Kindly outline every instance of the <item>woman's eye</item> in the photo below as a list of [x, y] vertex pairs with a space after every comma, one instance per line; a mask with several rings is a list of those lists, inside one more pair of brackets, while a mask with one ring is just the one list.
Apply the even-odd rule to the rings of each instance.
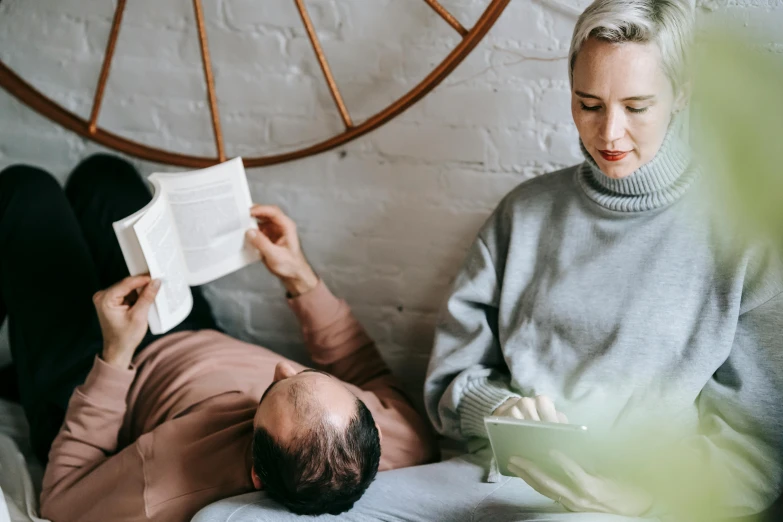
[[627, 107], [628, 111], [632, 113], [643, 113], [647, 111], [649, 107], [639, 108]]
[[601, 107], [600, 105], [592, 106], [585, 105], [583, 102], [580, 102], [581, 106], [582, 109], [588, 111], [596, 111], [600, 109]]

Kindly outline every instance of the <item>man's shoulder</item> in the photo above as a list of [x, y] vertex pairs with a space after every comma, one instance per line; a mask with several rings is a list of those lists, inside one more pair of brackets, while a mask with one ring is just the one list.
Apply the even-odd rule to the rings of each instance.
[[218, 498], [228, 497], [252, 490], [247, 471], [246, 451], [251, 439], [251, 432], [248, 428], [252, 421], [257, 402], [241, 393], [231, 393], [209, 399], [202, 407], [183, 416], [164, 422], [151, 431], [140, 436], [133, 445], [142, 462], [146, 510], [150, 513], [165, 511], [172, 502], [182, 503], [181, 508], [196, 511]]

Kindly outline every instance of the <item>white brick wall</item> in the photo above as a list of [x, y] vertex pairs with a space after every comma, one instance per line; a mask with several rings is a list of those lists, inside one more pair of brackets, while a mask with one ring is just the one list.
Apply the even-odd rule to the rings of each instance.
[[[499, 199], [515, 185], [531, 176], [581, 161], [570, 116], [565, 57], [575, 17], [589, 0], [513, 0], [489, 36], [440, 88], [391, 124], [338, 150], [297, 162], [248, 172], [255, 201], [279, 204], [298, 221], [308, 257], [334, 290], [350, 303], [412, 392], [418, 395], [429, 352], [437, 308], [474, 234]], [[249, 155], [285, 150], [328, 137], [342, 128], [292, 0], [203, 0], [229, 154]], [[141, 141], [196, 154], [214, 153], [190, 0], [135, 0], [129, 2], [100, 122], [106, 128]], [[306, 0], [311, 14], [354, 120], [360, 121], [409, 90], [456, 45], [456, 35], [420, 0]], [[87, 116], [113, 12], [113, 3], [102, 0], [0, 0], [0, 57], [25, 78], [72, 110]], [[259, 265], [209, 285], [207, 292], [221, 323], [231, 334], [303, 357], [293, 319], [284, 305], [279, 286]], [[0, 92], [0, 168], [21, 161], [46, 166], [62, 181], [80, 158], [100, 148], [60, 129]], [[771, 49], [783, 52], [783, 0], [704, 0], [701, 15], [727, 10], [750, 29], [774, 33]], [[473, 24], [489, 0], [441, 0], [467, 27]], [[144, 174], [166, 167], [135, 161]]]

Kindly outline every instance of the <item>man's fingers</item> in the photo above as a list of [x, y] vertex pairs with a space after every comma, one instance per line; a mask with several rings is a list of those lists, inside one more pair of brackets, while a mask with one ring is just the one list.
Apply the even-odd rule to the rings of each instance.
[[269, 238], [272, 243], [277, 243], [284, 237], [284, 232], [279, 226], [274, 223], [270, 221], [258, 221], [258, 228], [263, 234]]
[[150, 308], [153, 303], [162, 283], [160, 279], [150, 281], [143, 290], [138, 297], [131, 310], [132, 315], [138, 318], [147, 318]]
[[272, 205], [253, 204], [250, 209], [251, 215], [255, 217], [266, 217], [279, 216], [284, 215], [283, 211], [279, 207]]
[[558, 423], [558, 418], [553, 401], [546, 396], [542, 395], [535, 396], [535, 405], [541, 420], [547, 422]]
[[557, 414], [558, 421], [559, 423], [568, 424], [569, 422], [567, 416], [561, 412], [558, 411]]
[[246, 234], [248, 241], [264, 256], [266, 256], [274, 245], [270, 239], [258, 229], [249, 229]]
[[151, 281], [151, 277], [148, 275], [139, 275], [137, 276], [129, 276], [109, 288], [104, 292], [111, 298], [123, 298], [131, 292], [142, 287]]
[[250, 210], [250, 215], [258, 219], [265, 219], [271, 221], [281, 228], [286, 234], [291, 234], [296, 232], [296, 225], [292, 219], [288, 216], [277, 206], [261, 205], [254, 205]]

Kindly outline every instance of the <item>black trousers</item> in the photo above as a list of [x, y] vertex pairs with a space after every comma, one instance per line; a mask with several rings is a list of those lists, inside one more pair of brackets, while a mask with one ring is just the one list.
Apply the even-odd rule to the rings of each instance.
[[[151, 195], [145, 183], [131, 164], [117, 157], [101, 154], [85, 159], [71, 174], [64, 190], [50, 174], [31, 166], [12, 166], [0, 173], [0, 323], [7, 315], [11, 348], [20, 401], [28, 418], [33, 449], [42, 463], [46, 463], [49, 449], [63, 421], [69, 400], [75, 388], [83, 383], [102, 347], [102, 337], [91, 297], [96, 291], [109, 286], [129, 275], [111, 224], [137, 211], [150, 201]], [[194, 307], [188, 318], [172, 331], [218, 329], [209, 306], [199, 289], [193, 288]], [[148, 332], [137, 352], [158, 338]]]

